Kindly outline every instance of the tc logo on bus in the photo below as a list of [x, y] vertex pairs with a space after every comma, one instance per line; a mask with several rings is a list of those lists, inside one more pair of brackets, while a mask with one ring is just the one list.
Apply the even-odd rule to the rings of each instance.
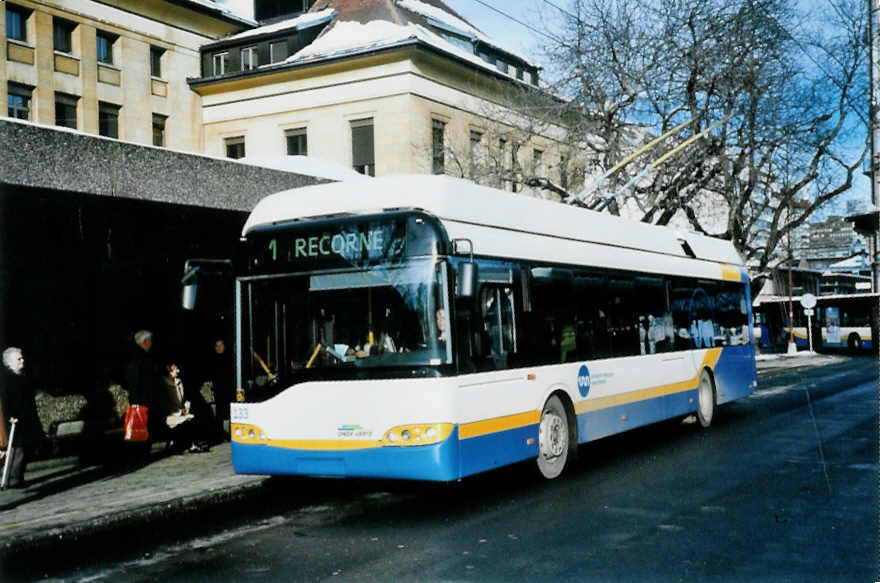
[[581, 365], [578, 375], [577, 382], [578, 389], [582, 397], [586, 397], [588, 395], [591, 383], [590, 373], [588, 367], [585, 365]]

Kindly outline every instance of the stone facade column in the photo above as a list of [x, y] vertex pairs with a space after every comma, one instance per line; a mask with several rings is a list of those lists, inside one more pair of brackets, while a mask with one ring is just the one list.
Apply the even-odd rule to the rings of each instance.
[[36, 51], [37, 83], [32, 100], [36, 110], [32, 116], [33, 120], [44, 124], [55, 125], [54, 66], [53, 23], [52, 15], [37, 9], [34, 13], [36, 34], [33, 42]]
[[80, 71], [82, 82], [82, 93], [80, 101], [83, 122], [81, 130], [93, 134], [98, 134], [98, 117], [96, 31], [95, 27], [84, 24], [78, 26], [80, 37]]

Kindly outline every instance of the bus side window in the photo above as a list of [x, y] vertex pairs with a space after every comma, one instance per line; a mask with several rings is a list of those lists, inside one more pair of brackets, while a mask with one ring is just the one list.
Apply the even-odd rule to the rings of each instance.
[[484, 341], [484, 356], [492, 363], [492, 368], [499, 369], [507, 368], [507, 354], [516, 351], [515, 317], [513, 292], [510, 287], [492, 286], [485, 286], [481, 294], [481, 304], [483, 323]]

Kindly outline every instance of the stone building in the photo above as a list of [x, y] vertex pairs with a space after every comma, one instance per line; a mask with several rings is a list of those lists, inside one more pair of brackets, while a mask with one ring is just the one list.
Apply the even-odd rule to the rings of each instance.
[[409, 173], [447, 173], [518, 191], [522, 189], [522, 175], [546, 177], [561, 185], [569, 182], [568, 153], [560, 144], [566, 132], [558, 125], [524, 131], [518, 125], [517, 100], [538, 90], [540, 66], [482, 33], [438, 0], [312, 0], [290, 3], [290, 9], [269, 11], [266, 2], [255, 2], [255, 15], [271, 15], [260, 26], [201, 45], [201, 74], [189, 80], [190, 87], [202, 97], [204, 150], [208, 154], [262, 159], [287, 155], [309, 155], [336, 161], [370, 175]]
[[256, 25], [211, 2], [182, 0], [162, 1], [118, 0], [111, 2], [88, 0], [13, 0], [0, 3], [0, 35], [6, 38], [0, 45], [0, 97], [8, 103], [8, 116], [143, 144], [151, 144], [189, 151], [202, 151], [201, 100], [188, 86], [186, 78], [199, 75], [199, 46], [218, 38]]

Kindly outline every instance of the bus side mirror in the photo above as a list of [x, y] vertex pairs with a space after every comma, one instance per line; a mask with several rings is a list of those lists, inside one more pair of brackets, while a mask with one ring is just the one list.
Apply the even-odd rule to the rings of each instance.
[[198, 289], [198, 275], [199, 267], [190, 265], [188, 260], [185, 265], [183, 278], [181, 282], [183, 286], [182, 293], [182, 305], [183, 309], [191, 311], [195, 309]]
[[190, 259], [185, 262], [183, 277], [181, 281], [182, 289], [182, 307], [186, 310], [194, 310], [196, 306], [199, 285], [206, 282], [210, 291], [211, 287], [211, 280], [218, 278], [227, 278], [233, 276], [233, 268], [231, 260], [221, 259]]
[[472, 261], [467, 261], [458, 264], [456, 283], [456, 296], [460, 298], [469, 298], [474, 297], [478, 283], [478, 265]]
[[461, 298], [471, 298], [475, 296], [478, 283], [478, 268], [473, 259], [473, 242], [468, 239], [461, 238], [452, 240], [453, 248], [453, 252], [457, 255], [469, 255], [469, 260], [458, 263], [456, 282], [456, 297]]

